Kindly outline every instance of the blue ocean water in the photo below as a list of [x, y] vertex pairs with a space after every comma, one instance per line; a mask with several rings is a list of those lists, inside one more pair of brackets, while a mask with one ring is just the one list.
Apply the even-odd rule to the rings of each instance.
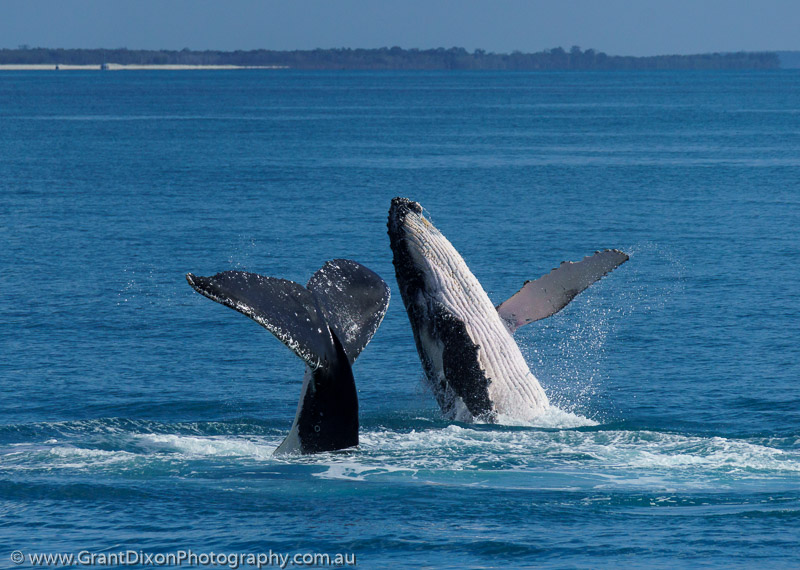
[[[286, 71], [139, 72], [3, 72], [0, 76], [0, 540], [0, 566], [11, 566], [10, 553], [144, 552], [355, 553], [359, 567], [490, 568], [521, 567], [793, 567], [800, 556], [800, 78], [798, 72], [622, 73], [307, 73]], [[530, 426], [467, 425], [445, 421], [421, 383], [422, 373], [396, 283], [385, 225], [390, 199], [399, 194], [421, 202], [497, 303], [557, 265], [608, 247], [624, 249], [632, 259], [552, 318], [524, 327], [516, 337], [532, 369], [561, 412]], [[385, 277], [394, 295], [384, 323], [353, 368], [360, 397], [361, 446], [356, 450], [296, 458], [272, 457], [294, 418], [304, 365], [261, 326], [192, 292], [183, 276], [240, 268], [303, 282], [329, 258], [352, 257]]]

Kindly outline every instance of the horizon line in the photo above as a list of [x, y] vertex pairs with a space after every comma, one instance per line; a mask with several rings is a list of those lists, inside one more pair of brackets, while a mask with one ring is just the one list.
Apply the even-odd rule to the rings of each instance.
[[227, 53], [268, 51], [273, 52], [353, 51], [360, 50], [369, 51], [392, 50], [412, 51], [463, 50], [470, 54], [500, 55], [549, 53], [555, 50], [563, 50], [567, 53], [577, 47], [583, 54], [590, 51], [595, 53], [613, 57], [623, 57], [644, 58], [661, 57], [739, 54], [760, 54], [773, 53], [800, 52], [800, 48], [796, 49], [763, 49], [756, 50], [748, 49], [679, 53], [665, 53], [650, 55], [613, 54], [594, 48], [583, 49], [576, 45], [567, 48], [560, 46], [533, 51], [512, 50], [508, 51], [492, 51], [482, 48], [476, 48], [471, 51], [461, 46], [414, 47], [408, 48], [395, 45], [391, 46], [386, 45], [379, 47], [327, 47], [280, 49], [276, 49], [265, 47], [242, 49], [188, 48], [150, 48], [119, 46], [121, 47], [57, 47], [37, 46], [33, 47], [27, 44], [21, 44], [16, 47], [0, 47], [0, 51], [70, 50], [81, 50], [94, 51], [98, 50], [119, 51], [130, 51], [181, 52], [206, 52]]

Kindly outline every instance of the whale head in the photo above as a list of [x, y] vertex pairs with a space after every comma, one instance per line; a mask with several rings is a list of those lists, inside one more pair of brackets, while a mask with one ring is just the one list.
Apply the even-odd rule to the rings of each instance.
[[392, 199], [387, 226], [394, 263], [398, 276], [398, 281], [403, 297], [425, 291], [426, 287], [426, 277], [430, 276], [432, 271], [437, 272], [440, 260], [432, 258], [432, 244], [443, 236], [424, 215], [423, 208], [419, 203], [406, 198], [398, 197]]
[[493, 420], [494, 408], [489, 392], [490, 379], [486, 373], [490, 366], [476, 339], [474, 325], [485, 330], [484, 322], [495, 323], [501, 337], [501, 342], [513, 344], [487, 295], [462, 258], [445, 236], [426, 218], [420, 204], [406, 198], [393, 198], [387, 223], [398, 285], [408, 314], [418, 351], [428, 383], [446, 416], [460, 421]]

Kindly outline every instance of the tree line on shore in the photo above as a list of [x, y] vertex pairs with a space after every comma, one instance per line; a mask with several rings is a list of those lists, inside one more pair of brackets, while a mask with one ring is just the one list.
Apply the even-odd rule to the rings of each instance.
[[560, 47], [534, 53], [493, 53], [478, 49], [470, 52], [463, 48], [405, 49], [399, 47], [370, 49], [353, 49], [349, 48], [279, 51], [262, 49], [246, 51], [140, 50], [123, 48], [113, 49], [56, 49], [21, 46], [17, 49], [0, 49], [0, 64], [100, 65], [106, 63], [126, 65], [204, 65], [275, 66], [306, 70], [517, 70], [521, 71], [548, 70], [698, 70], [721, 69], [776, 69], [781, 66], [778, 54], [771, 52], [743, 52], [688, 55], [634, 56], [613, 56], [591, 49], [583, 50], [575, 45], [569, 51]]

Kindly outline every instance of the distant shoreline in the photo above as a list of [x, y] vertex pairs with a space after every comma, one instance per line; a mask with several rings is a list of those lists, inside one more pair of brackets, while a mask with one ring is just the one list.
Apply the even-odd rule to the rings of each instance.
[[32, 64], [0, 64], [0, 71], [63, 71], [97, 70], [110, 71], [143, 70], [229, 70], [252, 69], [286, 69], [286, 66], [250, 66], [228, 65], [194, 65], [172, 64], [134, 64], [126, 65], [110, 63], [101, 65], [97, 64], [90, 65]]
[[494, 53], [478, 49], [470, 52], [463, 48], [405, 49], [398, 47], [370, 49], [348, 48], [281, 51], [274, 50], [226, 51], [160, 50], [32, 48], [25, 46], [16, 49], [0, 49], [0, 70], [80, 69], [139, 70], [267, 69], [320, 70], [379, 70], [412, 71], [418, 70], [553, 71], [714, 70], [781, 69], [781, 59], [776, 52], [711, 53], [690, 55], [630, 56], [615, 56], [591, 49], [582, 50], [578, 45], [566, 50], [560, 47], [533, 53]]

